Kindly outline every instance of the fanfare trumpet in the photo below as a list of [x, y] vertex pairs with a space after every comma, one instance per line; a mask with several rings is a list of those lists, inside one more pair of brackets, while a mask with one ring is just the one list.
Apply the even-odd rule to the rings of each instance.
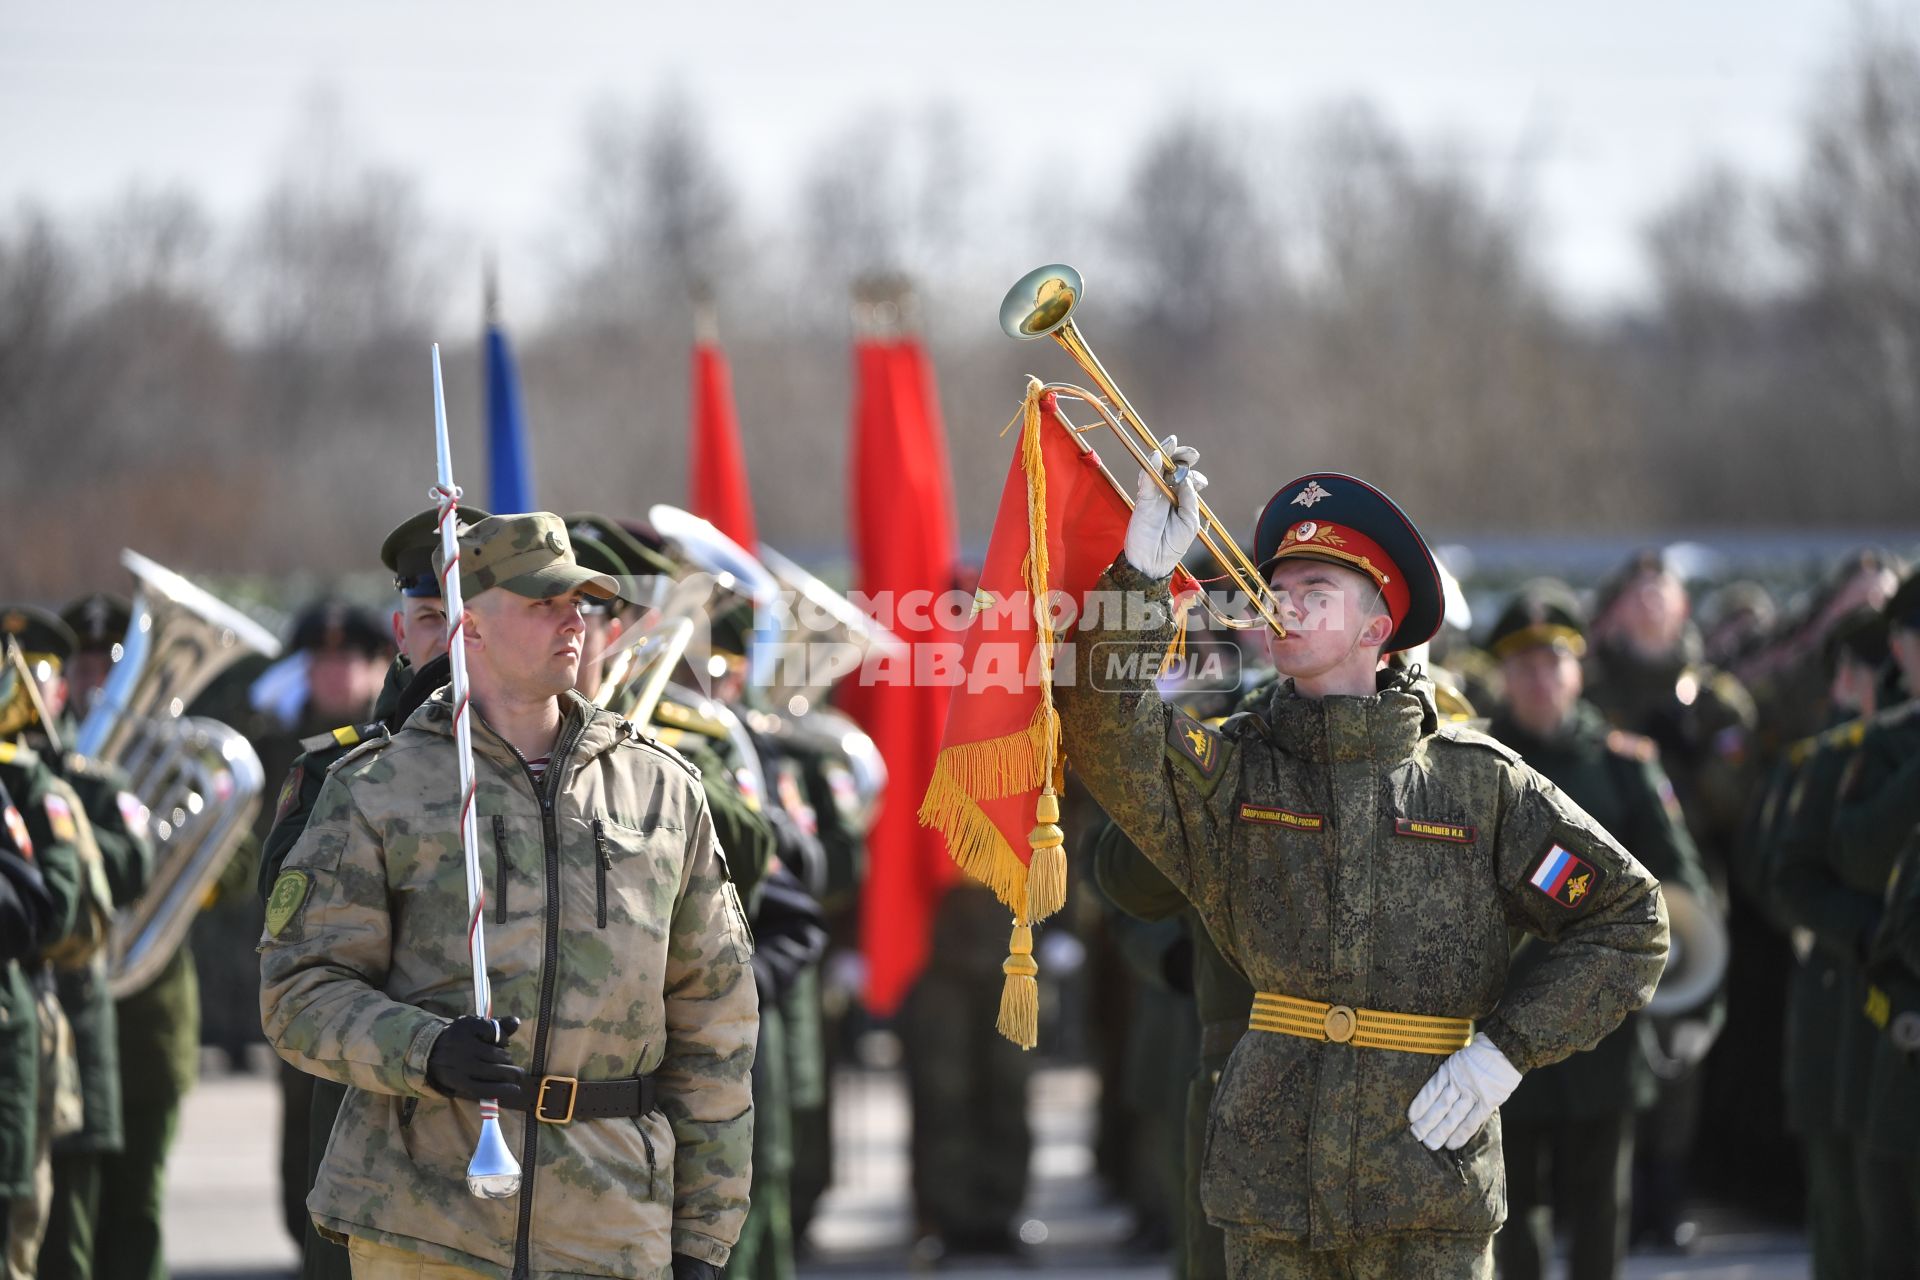
[[[1000, 309], [1001, 329], [1014, 339], [1024, 341], [1051, 336], [1073, 357], [1098, 389], [1098, 394], [1070, 383], [1046, 383], [1043, 390], [1082, 402], [1094, 410], [1144, 472], [1152, 474], [1171, 501], [1175, 498], [1175, 487], [1185, 479], [1184, 469], [1166, 462], [1156, 467], [1153, 460], [1161, 445], [1087, 345], [1072, 317], [1085, 289], [1080, 272], [1064, 264], [1048, 264], [1027, 273], [1007, 292]], [[1206, 609], [1220, 625], [1232, 629], [1250, 629], [1264, 625], [1284, 636], [1278, 608], [1264, 577], [1241, 549], [1233, 535], [1203, 501], [1198, 504], [1199, 540], [1261, 616], [1249, 619], [1228, 615], [1203, 596]], [[1100, 463], [1101, 469], [1130, 508], [1133, 496]], [[1080, 429], [1069, 426], [1082, 448], [1092, 453]]]

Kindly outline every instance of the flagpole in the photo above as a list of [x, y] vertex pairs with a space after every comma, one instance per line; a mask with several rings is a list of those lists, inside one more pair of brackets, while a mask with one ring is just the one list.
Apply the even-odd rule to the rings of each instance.
[[[438, 506], [443, 565], [441, 580], [445, 610], [450, 623], [449, 652], [461, 805], [461, 837], [467, 881], [468, 931], [474, 1010], [480, 1017], [492, 1019], [492, 1003], [483, 925], [484, 894], [474, 802], [476, 790], [472, 753], [470, 688], [464, 649], [464, 610], [459, 568], [459, 525], [457, 513], [461, 490], [454, 484], [439, 345], [431, 346], [436, 442], [437, 484], [430, 493]], [[522, 1170], [508, 1148], [498, 1124], [499, 1106], [496, 1098], [480, 1102], [481, 1130], [466, 1176], [469, 1192], [479, 1198], [502, 1199], [517, 1194]]]

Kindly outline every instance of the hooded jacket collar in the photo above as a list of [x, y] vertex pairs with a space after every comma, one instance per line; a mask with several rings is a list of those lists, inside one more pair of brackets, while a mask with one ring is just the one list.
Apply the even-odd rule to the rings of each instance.
[[1400, 759], [1410, 754], [1420, 739], [1434, 731], [1439, 721], [1430, 683], [1422, 676], [1382, 670], [1375, 694], [1364, 697], [1340, 695], [1311, 699], [1298, 696], [1291, 678], [1278, 683], [1264, 712], [1269, 737], [1278, 742], [1323, 742], [1329, 762]]
[[[576, 766], [614, 748], [628, 732], [628, 723], [587, 700], [571, 688], [561, 695], [562, 720], [558, 742], [564, 743], [577, 732], [569, 757], [570, 766]], [[449, 738], [455, 734], [450, 684], [435, 691], [407, 719], [405, 727]], [[476, 715], [472, 741], [476, 753], [484, 753], [501, 764], [518, 768], [522, 761], [502, 737]]]

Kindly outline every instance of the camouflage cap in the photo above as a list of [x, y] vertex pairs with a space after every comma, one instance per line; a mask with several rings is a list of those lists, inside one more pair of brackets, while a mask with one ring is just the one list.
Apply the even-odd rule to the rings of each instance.
[[[551, 598], [581, 587], [600, 599], [613, 598], [619, 591], [614, 579], [577, 564], [565, 523], [552, 512], [489, 516], [461, 534], [460, 542], [460, 582], [464, 599], [468, 599], [499, 585], [514, 594], [533, 599]], [[432, 556], [436, 573], [442, 568], [442, 553], [437, 549]]]

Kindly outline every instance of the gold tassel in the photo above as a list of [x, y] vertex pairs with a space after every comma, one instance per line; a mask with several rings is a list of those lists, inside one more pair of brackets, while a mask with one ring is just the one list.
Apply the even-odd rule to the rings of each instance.
[[1009, 955], [1003, 963], [1004, 983], [997, 1023], [1000, 1034], [1023, 1049], [1030, 1050], [1037, 1044], [1038, 1003], [1037, 966], [1032, 957], [1032, 936], [1030, 926], [1017, 915], [1009, 944]]
[[1067, 864], [1064, 848], [1064, 834], [1058, 823], [1060, 815], [1058, 799], [1050, 784], [1038, 797], [1036, 808], [1037, 824], [1029, 834], [1031, 856], [1028, 870], [1026, 918], [1031, 921], [1043, 920], [1065, 906]]

